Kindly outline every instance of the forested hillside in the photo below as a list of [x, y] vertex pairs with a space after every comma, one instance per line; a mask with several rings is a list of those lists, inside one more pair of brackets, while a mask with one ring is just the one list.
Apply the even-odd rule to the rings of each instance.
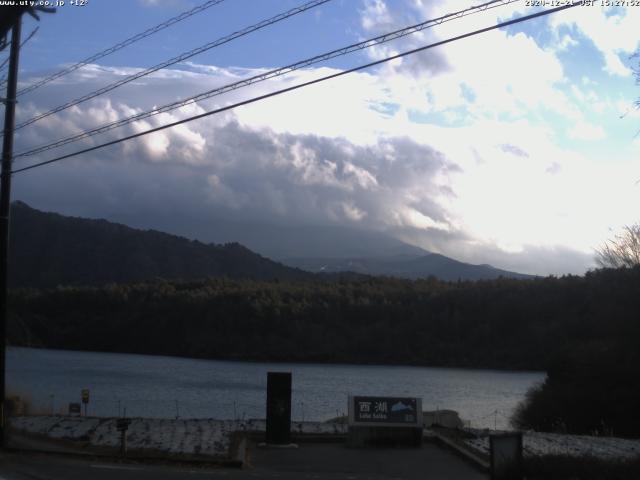
[[[257, 228], [257, 236], [262, 231], [271, 235], [260, 244], [278, 244], [279, 248], [266, 249], [281, 252], [290, 246], [293, 253], [300, 248], [301, 238], [307, 239], [310, 250], [351, 253], [356, 256], [325, 259], [286, 259], [279, 263], [256, 253], [235, 242], [220, 244], [207, 244], [154, 230], [142, 230], [107, 221], [66, 216], [34, 209], [22, 202], [14, 202], [11, 215], [10, 282], [13, 287], [54, 287], [60, 285], [97, 286], [112, 282], [123, 283], [153, 280], [157, 278], [189, 280], [208, 277], [296, 280], [313, 278], [312, 273], [320, 273], [325, 277], [338, 273], [351, 272], [363, 275], [387, 275], [405, 278], [425, 278], [431, 275], [444, 280], [472, 280], [504, 277], [529, 278], [533, 277], [494, 268], [488, 265], [472, 265], [431, 253], [379, 234], [326, 227], [306, 228]], [[219, 226], [217, 220], [202, 226], [213, 231]], [[219, 225], [229, 236], [234, 233], [226, 222]], [[368, 252], [390, 252], [372, 257], [362, 257]], [[231, 238], [247, 238], [246, 228], [236, 232], [240, 236]]]
[[41, 291], [31, 290], [14, 291], [11, 296], [10, 340], [15, 344], [59, 348], [148, 353], [234, 359], [439, 365], [525, 369], [545, 369], [559, 353], [575, 351], [592, 342], [607, 346], [640, 338], [637, 319], [640, 308], [640, 270], [604, 270], [582, 276], [528, 280], [502, 279], [486, 281], [445, 283], [434, 279], [413, 281], [384, 278], [299, 282], [267, 282], [214, 279], [192, 282], [158, 282], [129, 285], [111, 285], [103, 288], [73, 287]]
[[57, 214], [38, 211], [21, 202], [13, 202], [11, 219], [10, 285], [14, 287], [54, 287], [58, 285], [101, 285], [111, 282], [124, 282], [145, 281], [159, 277], [170, 279], [190, 279], [211, 276], [224, 276], [232, 278], [273, 279], [300, 279], [311, 278], [311, 274], [275, 262], [256, 254], [236, 243], [221, 245], [207, 244], [152, 230], [142, 231], [108, 221], [69, 217]]

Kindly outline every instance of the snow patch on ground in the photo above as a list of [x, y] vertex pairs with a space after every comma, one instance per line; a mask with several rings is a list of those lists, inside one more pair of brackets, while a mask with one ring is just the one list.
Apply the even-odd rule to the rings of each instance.
[[[330, 422], [291, 422], [291, 432], [295, 434], [346, 434], [348, 431], [348, 425]], [[245, 421], [239, 422], [239, 426], [238, 430], [245, 431], [266, 431], [266, 420], [262, 419], [250, 419]]]
[[[602, 437], [534, 432], [523, 432], [523, 456], [566, 455], [576, 457], [588, 455], [603, 459], [627, 460], [640, 456], [640, 440], [611, 437]], [[466, 430], [476, 435], [475, 438], [465, 438], [463, 443], [489, 456], [489, 437], [488, 432]]]
[[[217, 457], [228, 457], [232, 433], [237, 432], [262, 432], [266, 430], [266, 420], [252, 419], [241, 421], [205, 419], [162, 419], [132, 418], [127, 433], [127, 446], [129, 450], [152, 451], [156, 453], [198, 455]], [[10, 418], [10, 425], [15, 431], [43, 436], [53, 439], [81, 442], [82, 446], [93, 447], [120, 448], [121, 434], [116, 427], [116, 419], [110, 418], [51, 416], [32, 416]], [[345, 434], [348, 428], [345, 424], [310, 422], [291, 422], [291, 433], [312, 434]]]
[[[238, 420], [192, 419], [163, 419], [131, 418], [131, 423], [127, 432], [127, 442], [129, 450], [151, 451], [155, 453], [197, 455], [220, 458], [228, 458], [232, 434], [236, 432], [265, 432], [267, 422], [263, 419]], [[19, 432], [38, 435], [52, 439], [71, 441], [82, 447], [100, 447], [118, 449], [120, 445], [120, 432], [116, 429], [116, 418], [52, 416], [26, 416], [10, 418], [11, 429]], [[640, 440], [634, 440], [611, 437], [597, 437], [534, 432], [523, 432], [524, 456], [541, 456], [555, 454], [575, 456], [589, 455], [604, 459], [629, 459], [640, 456]], [[327, 435], [345, 435], [348, 431], [348, 424], [317, 422], [291, 422], [292, 434]], [[489, 456], [489, 430], [464, 429], [474, 437], [463, 439], [465, 445]], [[425, 436], [429, 436], [430, 431], [425, 428]]]
[[[238, 429], [238, 422], [207, 419], [184, 419], [184, 420], [132, 418], [127, 433], [127, 446], [129, 450], [153, 451], [158, 453], [175, 454], [202, 455], [216, 457], [228, 457], [231, 434]], [[37, 417], [15, 417], [10, 420], [10, 425], [15, 431], [43, 436], [53, 439], [82, 442], [82, 446], [95, 447], [120, 448], [121, 434], [116, 427], [116, 419], [49, 416], [39, 416]]]

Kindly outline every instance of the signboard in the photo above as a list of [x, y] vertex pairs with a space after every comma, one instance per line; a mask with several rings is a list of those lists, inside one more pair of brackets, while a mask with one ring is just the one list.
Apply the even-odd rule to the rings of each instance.
[[89, 402], [89, 397], [90, 393], [89, 389], [82, 389], [81, 393], [82, 403], [84, 404], [88, 404]]
[[118, 418], [116, 422], [116, 427], [118, 431], [126, 431], [131, 423], [131, 419], [127, 418]]
[[418, 427], [422, 428], [422, 411], [421, 398], [393, 397], [353, 396], [349, 398], [349, 425], [354, 426], [363, 426]]
[[79, 403], [69, 403], [69, 414], [72, 415], [80, 415], [81, 413], [81, 404]]

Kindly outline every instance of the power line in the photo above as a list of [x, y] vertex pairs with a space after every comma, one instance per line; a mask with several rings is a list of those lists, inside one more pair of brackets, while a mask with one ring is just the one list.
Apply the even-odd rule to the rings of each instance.
[[186, 123], [260, 101], [292, 91], [362, 70], [446, 44], [483, 33], [544, 16], [577, 6], [578, 2], [539, 12], [507, 21], [488, 27], [463, 34], [391, 56], [356, 67], [302, 83], [239, 102], [207, 112], [131, 135], [78, 151], [11, 171], [11, 173], [19, 173], [103, 148]]
[[[22, 41], [20, 45], [20, 49], [22, 49], [29, 40], [36, 34], [39, 29], [39, 25]], [[0, 73], [7, 66], [10, 59], [10, 55], [9, 54], [0, 65]], [[6, 77], [3, 77], [0, 81], [0, 89], [7, 82]], [[9, 45], [12, 43], [10, 42], [7, 44]]]
[[114, 89], [169, 66], [186, 60], [194, 56], [248, 34], [301, 13], [330, 1], [332, 0], [314, 0], [267, 19], [197, 48], [187, 52], [142, 71], [129, 76], [100, 89], [76, 99], [59, 106], [49, 111], [36, 116], [15, 126], [14, 131], [20, 129], [37, 121], [108, 92]]
[[18, 96], [28, 93], [54, 80], [70, 73], [86, 65], [111, 54], [158, 32], [218, 4], [225, 0], [209, 0], [203, 4], [182, 13], [160, 24], [146, 30], [115, 45], [93, 55], [77, 63], [48, 76], [37, 82], [18, 91]]
[[520, 0], [492, 0], [492, 1], [460, 11], [452, 13], [370, 39], [303, 60], [290, 65], [273, 70], [192, 96], [186, 99], [174, 102], [152, 110], [144, 112], [59, 140], [55, 142], [14, 155], [14, 158], [29, 156], [74, 142], [78, 140], [106, 132], [115, 128], [156, 115], [177, 109], [188, 104], [217, 96], [256, 83], [280, 76], [311, 65], [373, 46], [385, 43], [470, 14], [513, 3]]
[[412, 34], [434, 26], [472, 14], [516, 2], [521, 0], [492, 0], [492, 1], [410, 26], [322, 54], [276, 69], [216, 88], [166, 105], [97, 127], [15, 155], [14, 159], [33, 155], [78, 141], [149, 117], [168, 112], [189, 104], [204, 100], [263, 81], [287, 74], [311, 65], [377, 45], [383, 44]]
[[0, 64], [0, 72], [1, 72], [5, 69], [8, 64], [10, 57], [8, 54], [7, 56]]

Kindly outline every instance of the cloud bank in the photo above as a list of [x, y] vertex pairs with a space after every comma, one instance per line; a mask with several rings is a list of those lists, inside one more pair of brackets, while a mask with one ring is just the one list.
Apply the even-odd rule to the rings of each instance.
[[[639, 192], [626, 181], [639, 171], [626, 157], [610, 165], [592, 161], [563, 139], [589, 143], [607, 141], [608, 131], [591, 116], [618, 115], [618, 106], [588, 83], [571, 86], [560, 54], [585, 40], [577, 32], [591, 32], [589, 20], [560, 18], [548, 25], [549, 33], [563, 40], [556, 49], [547, 48], [527, 33], [496, 31], [370, 71], [345, 77], [157, 133], [15, 176], [14, 196], [38, 207], [65, 213], [118, 220], [125, 211], [129, 220], [142, 226], [149, 215], [164, 212], [168, 230], [185, 234], [181, 216], [209, 221], [217, 216], [243, 221], [354, 226], [385, 232], [411, 243], [461, 260], [536, 274], [581, 273], [592, 266], [592, 249], [610, 234], [606, 227], [631, 221]], [[17, 133], [16, 152], [264, 71], [264, 67], [247, 69], [191, 63], [152, 75], [99, 98], [43, 120]], [[30, 160], [40, 160], [167, 123], [337, 71], [320, 66], [154, 117]], [[36, 92], [20, 104], [19, 121], [51, 108], [63, 98], [74, 98], [133, 72], [136, 68], [87, 65], [65, 80]], [[363, 2], [360, 27], [363, 37], [437, 15], [445, 4], [414, 0], [407, 9], [394, 10], [381, 0]], [[453, 26], [444, 25], [400, 43], [368, 52], [369, 58], [378, 58], [455, 33]], [[594, 42], [603, 53], [607, 73], [625, 74], [609, 56], [620, 50], [596, 36]], [[472, 19], [460, 29], [480, 22]], [[546, 119], [559, 118], [553, 127]], [[30, 163], [21, 159], [16, 167]]]

